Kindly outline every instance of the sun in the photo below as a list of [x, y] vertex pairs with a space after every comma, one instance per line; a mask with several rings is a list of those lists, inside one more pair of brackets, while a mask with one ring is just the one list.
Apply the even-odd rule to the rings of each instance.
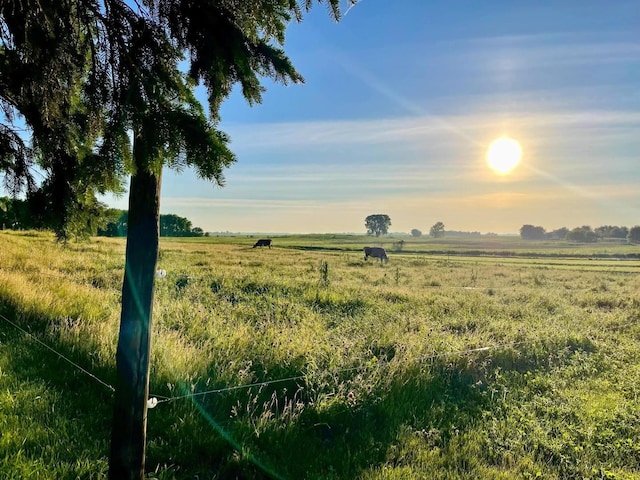
[[507, 175], [515, 169], [521, 160], [522, 154], [522, 150], [518, 141], [507, 137], [502, 137], [493, 141], [490, 146], [487, 153], [487, 162], [490, 168], [496, 173], [502, 175]]

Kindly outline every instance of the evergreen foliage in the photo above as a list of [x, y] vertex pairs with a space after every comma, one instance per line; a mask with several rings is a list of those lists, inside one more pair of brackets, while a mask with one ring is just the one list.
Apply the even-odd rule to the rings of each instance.
[[[45, 180], [40, 186], [42, 199], [59, 238], [67, 238], [71, 222], [84, 219], [95, 206], [95, 194], [122, 190], [123, 174], [143, 168], [159, 174], [163, 164], [175, 169], [193, 167], [201, 177], [223, 186], [223, 170], [236, 160], [228, 147], [229, 137], [216, 128], [219, 108], [236, 82], [241, 84], [243, 94], [250, 104], [260, 102], [264, 90], [258, 77], [267, 76], [281, 83], [297, 83], [303, 80], [280, 47], [288, 21], [302, 19], [302, 13], [313, 5], [310, 0], [299, 4], [291, 0], [240, 2], [233, 0], [191, 2], [186, 0], [148, 0], [130, 4], [116, 0], [74, 2], [70, 0], [27, 0], [19, 2], [0, 1], [0, 103], [4, 116], [0, 125], [0, 167], [5, 185], [11, 193], [34, 192], [37, 187], [33, 172], [35, 165], [44, 170]], [[144, 165], [132, 165], [129, 131], [140, 141], [144, 139]], [[208, 93], [208, 116], [192, 91], [197, 84], [204, 84]], [[330, 0], [330, 11], [335, 19], [339, 16], [338, 0]], [[188, 65], [186, 74], [178, 67], [186, 58]]]

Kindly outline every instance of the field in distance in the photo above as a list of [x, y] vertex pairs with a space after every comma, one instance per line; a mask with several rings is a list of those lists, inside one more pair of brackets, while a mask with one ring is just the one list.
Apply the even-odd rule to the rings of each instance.
[[537, 241], [523, 240], [518, 236], [493, 236], [432, 238], [427, 236], [415, 237], [398, 234], [379, 237], [353, 234], [310, 234], [288, 235], [250, 234], [212, 234], [206, 237], [178, 238], [172, 240], [193, 243], [242, 244], [251, 245], [260, 238], [272, 238], [274, 246], [312, 250], [318, 249], [353, 251], [362, 250], [363, 246], [381, 246], [393, 252], [437, 254], [437, 253], [518, 256], [560, 256], [614, 258], [633, 258], [640, 259], [640, 245], [630, 244], [620, 239], [608, 239], [594, 243], [577, 243], [558, 240], [543, 240]]
[[[571, 245], [560, 242], [525, 242], [513, 237], [483, 237], [475, 239], [379, 238], [354, 235], [272, 236], [274, 248], [251, 248], [260, 235], [162, 240], [158, 267], [167, 273], [156, 281], [150, 393], [160, 402], [148, 415], [148, 468], [154, 478], [307, 478], [312, 479], [475, 478], [640, 478], [640, 287], [638, 245]], [[88, 243], [57, 246], [49, 234], [0, 231], [0, 406], [2, 426], [0, 472], [2, 478], [104, 478], [107, 468], [111, 398], [125, 240], [98, 238]], [[362, 247], [381, 244], [389, 251], [389, 264], [363, 260]], [[9, 323], [21, 328], [99, 378], [99, 383]], [[392, 244], [405, 240], [401, 250]]]

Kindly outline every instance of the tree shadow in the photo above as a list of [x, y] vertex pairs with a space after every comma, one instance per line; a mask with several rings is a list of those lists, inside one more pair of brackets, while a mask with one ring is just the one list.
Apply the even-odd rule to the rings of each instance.
[[[151, 455], [159, 459], [169, 451], [180, 452], [172, 458], [185, 479], [198, 473], [201, 477], [250, 479], [273, 478], [358, 478], [366, 471], [393, 462], [400, 436], [408, 431], [423, 439], [421, 444], [437, 452], [454, 451], [461, 441], [461, 437], [478, 429], [487, 414], [498, 417], [503, 414], [501, 402], [494, 398], [494, 392], [501, 388], [494, 380], [497, 374], [520, 373], [533, 370], [548, 371], [567, 361], [575, 351], [594, 352], [596, 347], [589, 341], [577, 338], [560, 338], [519, 349], [509, 348], [453, 358], [444, 357], [407, 365], [369, 390], [355, 391], [339, 388], [329, 392], [322, 403], [317, 403], [308, 392], [310, 386], [301, 379], [247, 390], [195, 398], [186, 405], [173, 406], [174, 411], [151, 430], [171, 428], [171, 417], [187, 418], [186, 411], [196, 409], [205, 421], [190, 420], [183, 431], [189, 434], [189, 448], [179, 448], [169, 442]], [[471, 450], [448, 459], [444, 453], [439, 459], [452, 471], [460, 471], [473, 455]], [[335, 379], [337, 384], [345, 384], [352, 372]]]
[[[474, 385], [475, 379], [444, 363], [426, 366], [417, 364], [407, 369], [402, 376], [360, 397], [348, 393], [318, 410], [303, 394], [295, 400], [306, 402], [306, 407], [296, 414], [292, 414], [293, 403], [281, 394], [283, 390], [290, 392], [302, 391], [300, 381], [231, 395], [213, 395], [209, 398], [197, 398], [187, 406], [173, 406], [173, 415], [195, 407], [205, 419], [200, 425], [185, 425], [185, 432], [189, 430], [190, 441], [199, 438], [174, 458], [186, 478], [195, 474], [220, 478], [356, 478], [361, 472], [385, 461], [389, 447], [394, 443], [400, 430], [407, 426], [420, 430], [439, 431], [439, 441], [446, 444], [451, 436], [471, 425], [486, 406], [486, 398]], [[168, 445], [154, 450], [152, 457], [158, 459], [174, 448]], [[171, 422], [166, 415], [167, 423], [160, 419], [151, 430], [171, 428]], [[289, 408], [290, 421], [285, 422], [271, 421]], [[272, 410], [267, 414], [260, 408], [269, 404]], [[229, 411], [235, 411], [237, 416], [230, 420]], [[280, 395], [279, 401], [272, 401]]]
[[[22, 456], [27, 464], [55, 465], [72, 476], [94, 478], [106, 470], [112, 415], [112, 392], [107, 388], [5, 320], [0, 318], [0, 387], [14, 398], [12, 412], [6, 412], [5, 420], [12, 422], [13, 431], [5, 432], [7, 440], [16, 437], [24, 438], [22, 443], [3, 442], [6, 458]], [[48, 339], [43, 342], [52, 349], [102, 379], [109, 381], [113, 369], [91, 363], [91, 344], [75, 347]], [[28, 332], [36, 338], [45, 328], [46, 319], [25, 319], [23, 315], [10, 305], [0, 303], [0, 314]], [[51, 478], [56, 476], [56, 472], [50, 472]], [[9, 463], [5, 463], [4, 468], [11, 468]], [[32, 432], [36, 428], [40, 433]]]

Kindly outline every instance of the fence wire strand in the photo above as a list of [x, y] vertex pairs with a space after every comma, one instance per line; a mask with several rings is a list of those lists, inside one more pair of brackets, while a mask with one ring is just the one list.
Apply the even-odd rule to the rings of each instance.
[[[305, 379], [310, 375], [305, 374], [247, 384], [231, 386], [176, 396], [166, 396], [153, 394], [149, 394], [149, 401], [154, 400], [152, 408], [159, 404], [173, 402], [179, 400], [248, 389], [256, 387], [263, 387], [275, 384]], [[417, 363], [450, 356], [460, 356], [470, 354], [532, 344], [548, 339], [544, 338], [505, 343], [454, 351], [436, 353], [429, 355], [420, 356], [406, 360], [406, 363]], [[0, 313], [0, 318], [8, 323], [48, 350], [60, 357], [83, 373], [113, 392], [115, 392], [115, 388], [50, 346]], [[367, 369], [368, 365], [363, 363], [363, 365], [334, 370], [323, 372], [332, 375]], [[602, 329], [605, 331], [622, 328], [638, 322], [634, 320]], [[368, 362], [372, 359], [360, 358], [359, 361]], [[380, 369], [388, 364], [376, 364]]]
[[95, 375], [76, 363], [71, 360], [61, 353], [57, 351], [26, 330], [21, 327], [17, 324], [6, 317], [0, 313], [0, 317], [4, 320], [36, 342], [55, 354], [69, 363], [88, 376], [104, 386], [113, 392], [115, 392], [115, 388], [106, 382], [102, 380]]

